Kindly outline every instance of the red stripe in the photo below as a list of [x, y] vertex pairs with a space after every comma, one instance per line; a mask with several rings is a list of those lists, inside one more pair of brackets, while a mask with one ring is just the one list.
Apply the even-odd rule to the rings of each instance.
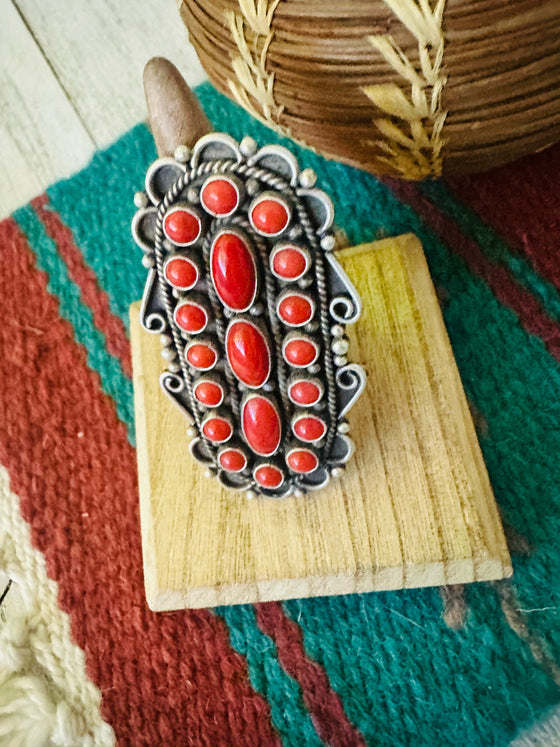
[[57, 300], [47, 292], [45, 274], [36, 270], [33, 253], [13, 220], [0, 223], [0, 241], [3, 263], [0, 286], [0, 460], [10, 471], [13, 489], [22, 497], [22, 514], [30, 524], [33, 544], [45, 554], [49, 575], [58, 581], [60, 606], [70, 614], [74, 639], [85, 651], [88, 674], [103, 692], [103, 714], [116, 731], [120, 745], [280, 745], [271, 725], [269, 705], [249, 684], [246, 661], [230, 647], [225, 622], [205, 610], [156, 615], [146, 608], [143, 591], [135, 454], [128, 441], [125, 426], [117, 419], [112, 401], [101, 392], [99, 376], [87, 367], [85, 349], [74, 341], [70, 324], [59, 317]]
[[512, 164], [481, 174], [456, 177], [446, 180], [461, 200], [476, 210], [485, 222], [493, 227], [506, 241], [513, 248], [524, 253], [531, 261], [535, 270], [550, 280], [560, 291], [560, 264], [557, 260], [560, 234], [560, 144], [537, 154], [522, 159]]
[[556, 359], [560, 361], [560, 330], [554, 321], [550, 319], [536, 298], [522, 286], [517, 285], [505, 268], [488, 261], [477, 244], [462, 233], [455, 222], [440, 212], [438, 208], [419, 192], [413, 183], [386, 178], [384, 181], [398, 198], [412, 207], [424, 221], [455, 253], [463, 258], [472, 272], [486, 281], [500, 302], [514, 311], [525, 329], [530, 333], [542, 339], [548, 350]]
[[281, 604], [277, 602], [255, 604], [257, 623], [263, 632], [275, 642], [277, 648], [279, 662], [288, 674], [297, 681], [301, 688], [306, 706], [309, 711], [318, 734], [325, 743], [334, 747], [351, 747], [356, 746], [365, 747], [364, 738], [349, 720], [344, 710], [341, 699], [332, 689], [326, 672], [318, 663], [308, 658], [305, 651], [301, 628], [284, 614]]
[[31, 203], [47, 232], [56, 244], [59, 254], [65, 263], [71, 278], [80, 289], [83, 302], [91, 309], [95, 326], [105, 337], [107, 350], [119, 360], [126, 376], [132, 377], [132, 368], [130, 347], [125, 328], [120, 318], [111, 311], [108, 297], [105, 291], [100, 288], [95, 273], [86, 263], [81, 251], [75, 243], [71, 229], [64, 224], [59, 216], [49, 204], [47, 195], [42, 195], [34, 199]]

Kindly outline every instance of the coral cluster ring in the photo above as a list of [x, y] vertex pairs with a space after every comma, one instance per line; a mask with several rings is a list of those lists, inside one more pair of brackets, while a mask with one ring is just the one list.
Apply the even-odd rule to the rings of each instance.
[[363, 368], [347, 360], [346, 324], [356, 322], [361, 310], [358, 294], [334, 256], [333, 205], [326, 193], [315, 187], [315, 175], [309, 168], [302, 171], [290, 151], [274, 144], [259, 148], [251, 137], [238, 143], [226, 134], [212, 133], [203, 136], [192, 148], [180, 147], [173, 157], [160, 158], [147, 169], [145, 191], [136, 195], [137, 210], [131, 232], [143, 252], [148, 275], [141, 308], [141, 323], [146, 330], [160, 335], [167, 367], [160, 380], [163, 390], [181, 407], [189, 421], [190, 452], [227, 486], [254, 495], [278, 498], [319, 489], [342, 472], [353, 451], [346, 414], [366, 385]]

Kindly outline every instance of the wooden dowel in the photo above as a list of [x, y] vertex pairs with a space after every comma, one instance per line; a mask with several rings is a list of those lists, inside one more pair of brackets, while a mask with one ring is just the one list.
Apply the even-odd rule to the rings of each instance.
[[203, 135], [211, 130], [211, 126], [196, 97], [173, 64], [164, 58], [157, 57], [151, 59], [145, 66], [143, 80], [148, 112], [148, 118], [159, 156], [171, 156], [179, 145], [192, 145]]

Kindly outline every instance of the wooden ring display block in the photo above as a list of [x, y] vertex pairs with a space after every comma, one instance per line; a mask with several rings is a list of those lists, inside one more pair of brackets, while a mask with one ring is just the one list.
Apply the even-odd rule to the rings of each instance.
[[407, 235], [340, 251], [337, 256], [363, 299], [363, 315], [349, 332], [351, 342], [350, 359], [364, 367], [368, 375], [367, 388], [349, 416], [356, 452], [344, 476], [316, 494], [277, 500], [249, 499], [204, 476], [204, 468], [189, 455], [186, 418], [159, 388], [159, 374], [164, 368], [159, 337], [143, 331], [138, 322], [139, 303], [130, 308], [145, 585], [149, 607], [157, 611], [469, 582], [503, 578], [513, 572], [496, 504], [421, 246], [416, 236]]

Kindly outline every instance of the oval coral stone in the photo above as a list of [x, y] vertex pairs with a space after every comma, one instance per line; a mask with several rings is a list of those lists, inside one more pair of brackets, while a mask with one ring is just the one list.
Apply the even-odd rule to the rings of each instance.
[[247, 458], [241, 449], [232, 448], [221, 450], [218, 456], [218, 460], [222, 468], [227, 471], [236, 472], [242, 471], [247, 466]]
[[292, 429], [297, 438], [306, 442], [313, 442], [317, 441], [323, 437], [326, 431], [326, 424], [320, 418], [305, 415], [298, 418], [293, 422]]
[[304, 275], [308, 267], [308, 262], [307, 255], [300, 248], [292, 246], [284, 246], [277, 249], [273, 254], [271, 262], [271, 267], [272, 271], [276, 276], [286, 280], [296, 280]]
[[244, 436], [251, 449], [260, 456], [269, 456], [275, 453], [280, 445], [281, 433], [281, 424], [279, 415], [273, 403], [263, 396], [255, 395], [246, 400], [242, 409], [242, 424]]
[[201, 191], [201, 202], [204, 208], [211, 214], [215, 216], [227, 216], [234, 212], [238, 205], [239, 201], [239, 193], [234, 183], [228, 179], [221, 177], [212, 177], [206, 182]]
[[264, 335], [257, 326], [247, 321], [234, 321], [229, 326], [226, 335], [226, 352], [229, 365], [237, 378], [251, 388], [257, 388], [263, 385], [270, 375], [271, 363], [268, 343]]
[[310, 406], [315, 404], [321, 399], [323, 391], [321, 386], [316, 382], [312, 380], [298, 380], [289, 385], [288, 392], [290, 400], [296, 404], [307, 406]]
[[290, 218], [290, 212], [288, 207], [284, 201], [278, 198], [265, 197], [255, 203], [251, 210], [250, 217], [252, 223], [256, 230], [263, 234], [271, 236], [281, 233], [288, 225]]
[[176, 244], [181, 245], [188, 245], [193, 243], [198, 239], [202, 228], [200, 219], [195, 213], [188, 209], [184, 208], [177, 208], [169, 211], [165, 217], [163, 224], [164, 232], [168, 238]]
[[284, 346], [283, 353], [284, 359], [290, 364], [296, 367], [305, 367], [314, 363], [318, 356], [319, 351], [317, 346], [313, 341], [308, 338], [302, 337], [297, 338], [293, 338], [286, 342]]
[[224, 397], [224, 393], [221, 385], [214, 381], [208, 380], [201, 380], [195, 384], [193, 393], [198, 402], [208, 407], [216, 407], [220, 405]]
[[212, 246], [210, 264], [211, 277], [218, 296], [224, 305], [236, 311], [244, 311], [250, 307], [254, 299], [257, 288], [257, 279], [256, 268], [251, 251], [245, 241], [234, 232], [225, 232], [218, 235]]
[[197, 334], [204, 330], [208, 322], [208, 315], [205, 309], [197, 303], [193, 302], [184, 302], [176, 307], [175, 312], [175, 320], [178, 326], [183, 330], [192, 334]]
[[203, 422], [202, 429], [205, 436], [210, 440], [214, 442], [219, 443], [226, 441], [231, 437], [233, 431], [231, 423], [227, 419], [220, 417], [212, 417]]
[[274, 465], [265, 464], [257, 467], [254, 471], [253, 475], [255, 480], [263, 487], [271, 489], [279, 487], [284, 482], [284, 476], [281, 470]]
[[319, 464], [317, 455], [313, 452], [307, 449], [294, 449], [287, 454], [286, 461], [291, 470], [299, 474], [307, 474], [315, 470]]
[[186, 353], [186, 359], [188, 363], [196, 369], [201, 370], [207, 370], [213, 367], [217, 361], [217, 352], [207, 343], [198, 342], [188, 346]]
[[305, 324], [310, 321], [314, 313], [314, 307], [312, 302], [309, 297], [302, 294], [293, 293], [288, 295], [283, 296], [278, 305], [278, 314], [281, 320], [290, 326], [300, 326]]
[[184, 290], [188, 290], [192, 288], [198, 280], [198, 269], [195, 263], [185, 257], [174, 257], [167, 262], [165, 266], [165, 276], [167, 281], [174, 287]]

